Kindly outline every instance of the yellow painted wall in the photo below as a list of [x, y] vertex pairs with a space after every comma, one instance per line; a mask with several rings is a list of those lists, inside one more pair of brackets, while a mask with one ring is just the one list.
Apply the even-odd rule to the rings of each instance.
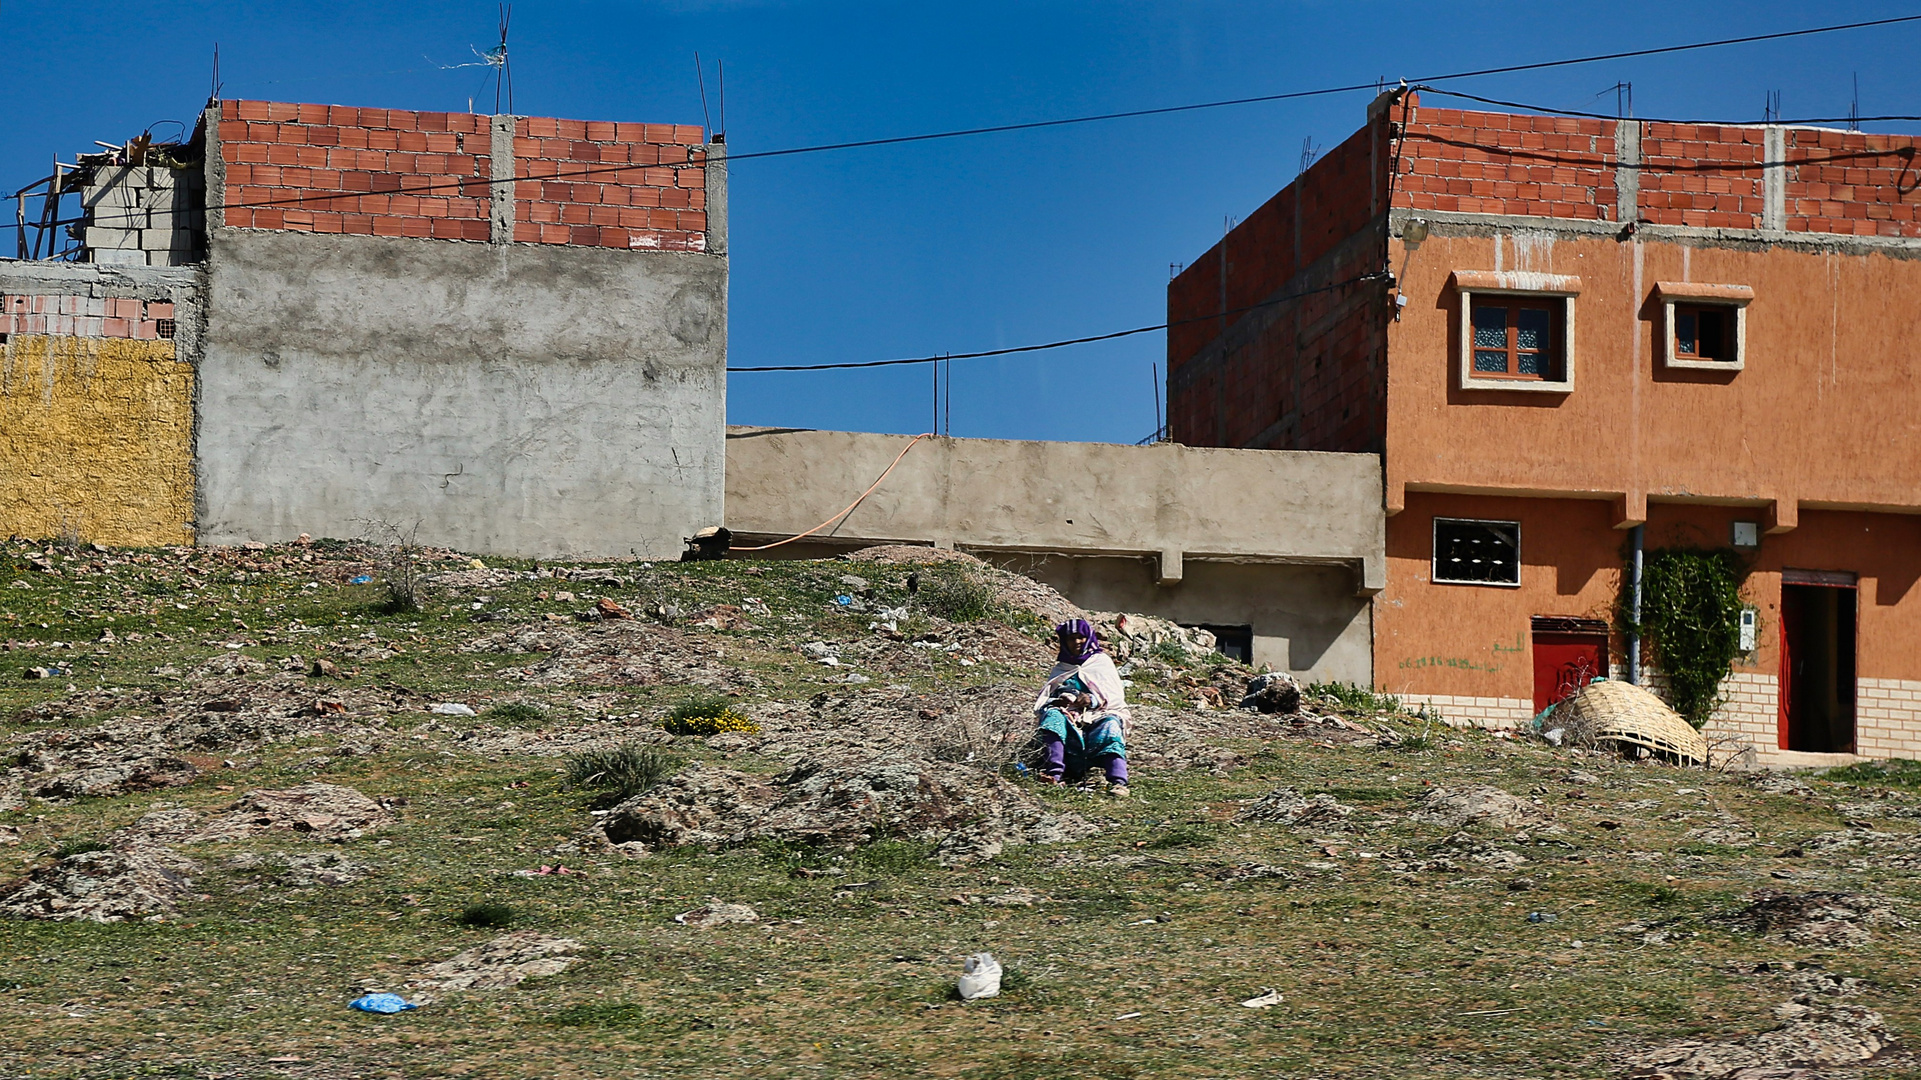
[[0, 533], [42, 538], [70, 535], [105, 545], [151, 545], [193, 542], [193, 368], [175, 358], [174, 341], [14, 335], [0, 349]]

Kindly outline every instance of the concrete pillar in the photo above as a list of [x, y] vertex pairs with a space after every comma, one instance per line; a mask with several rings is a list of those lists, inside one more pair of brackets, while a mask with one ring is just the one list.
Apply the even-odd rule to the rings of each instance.
[[209, 233], [224, 227], [224, 208], [226, 200], [225, 165], [221, 148], [219, 129], [221, 105], [217, 99], [210, 104], [203, 113], [204, 139], [205, 200], [205, 226]]
[[1630, 118], [1617, 121], [1616, 136], [1616, 152], [1617, 220], [1624, 224], [1638, 220], [1638, 188], [1641, 162], [1641, 123]]
[[706, 145], [705, 191], [707, 231], [706, 250], [709, 254], [726, 255], [728, 247], [728, 207], [726, 146], [718, 139]]
[[490, 196], [490, 243], [506, 244], [513, 242], [515, 227], [515, 179], [517, 166], [514, 145], [518, 117], [511, 115], [496, 115], [491, 118]]
[[1180, 584], [1184, 576], [1183, 551], [1177, 548], [1168, 548], [1160, 551], [1158, 559], [1158, 572], [1157, 583], [1162, 586], [1171, 586]]
[[1761, 225], [1761, 229], [1777, 231], [1785, 230], [1785, 130], [1779, 126], [1766, 126], [1764, 131], [1763, 190], [1764, 198]]

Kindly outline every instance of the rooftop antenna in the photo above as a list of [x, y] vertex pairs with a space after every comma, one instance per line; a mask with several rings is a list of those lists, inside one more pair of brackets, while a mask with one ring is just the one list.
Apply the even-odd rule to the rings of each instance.
[[698, 51], [694, 55], [696, 63], [697, 80], [703, 111], [703, 118], [709, 132], [713, 129], [704, 87], [704, 72]]
[[1313, 145], [1312, 136], [1303, 139], [1299, 162], [1299, 172], [1304, 173], [1312, 166], [1319, 153], [1319, 148]]
[[512, 87], [508, 48], [508, 39], [512, 6], [504, 3], [500, 5], [499, 44], [485, 55], [487, 62], [496, 68], [496, 100], [494, 110], [496, 115], [500, 114], [501, 99], [504, 89], [507, 111], [510, 115], [513, 111]]
[[210, 83], [210, 102], [219, 100], [223, 85], [220, 74], [220, 66], [219, 43], [215, 42], [213, 50], [212, 72]]
[[1849, 124], [1848, 131], [1853, 132], [1858, 132], [1859, 104], [1858, 71], [1853, 76], [1853, 93], [1850, 107]]
[[727, 130], [727, 122], [725, 104], [724, 61], [717, 59], [717, 83], [718, 109], [720, 117], [720, 141], [725, 141], [725, 134]]
[[1764, 119], [1769, 122], [1779, 121], [1783, 115], [1781, 109], [1781, 90], [1773, 90], [1766, 93], [1766, 104], [1764, 110]]

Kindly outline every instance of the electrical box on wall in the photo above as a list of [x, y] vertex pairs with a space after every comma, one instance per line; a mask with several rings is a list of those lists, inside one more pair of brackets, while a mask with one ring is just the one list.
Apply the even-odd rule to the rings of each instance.
[[1758, 612], [1752, 608], [1743, 608], [1739, 615], [1738, 647], [1742, 653], [1752, 653], [1758, 648]]
[[1760, 541], [1760, 531], [1758, 522], [1737, 521], [1732, 523], [1732, 535], [1731, 540], [1732, 546], [1738, 549], [1751, 549], [1758, 548]]

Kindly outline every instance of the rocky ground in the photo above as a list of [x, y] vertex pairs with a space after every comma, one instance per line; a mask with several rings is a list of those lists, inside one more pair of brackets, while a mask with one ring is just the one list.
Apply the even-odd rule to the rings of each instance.
[[[1355, 688], [1267, 685], [1240, 707], [1255, 676], [1168, 623], [1097, 614], [1133, 686], [1132, 797], [1033, 785], [1017, 760], [1052, 621], [1082, 613], [1048, 588], [950, 554], [884, 549], [841, 561], [545, 564], [322, 541], [270, 548], [128, 551], [10, 541], [0, 551], [0, 1057], [6, 1077], [116, 1077], [1281, 1076], [1790, 1078], [1918, 1075], [1914, 878], [1921, 873], [1921, 769], [1872, 765], [1808, 776], [1725, 774], [1452, 729]], [[984, 950], [1006, 966], [1002, 995], [962, 1004], [953, 993], [963, 958]], [[391, 991], [420, 1007], [393, 1016], [355, 1012], [349, 1001]]]

